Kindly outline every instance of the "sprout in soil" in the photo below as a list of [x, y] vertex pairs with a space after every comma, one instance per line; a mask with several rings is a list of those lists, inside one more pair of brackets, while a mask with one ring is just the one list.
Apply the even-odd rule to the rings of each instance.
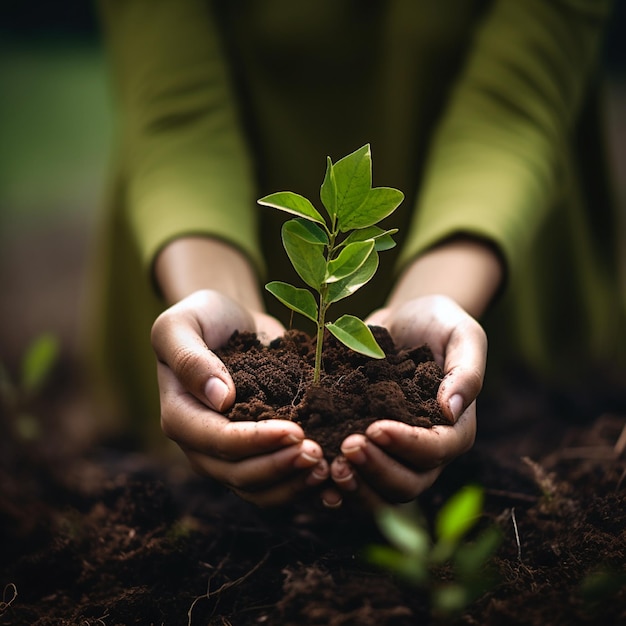
[[373, 358], [384, 358], [384, 353], [364, 322], [352, 315], [344, 315], [332, 323], [326, 321], [326, 314], [331, 304], [351, 295], [373, 277], [378, 267], [378, 252], [395, 247], [392, 236], [398, 229], [384, 230], [375, 225], [391, 214], [402, 202], [404, 195], [397, 189], [386, 187], [372, 187], [372, 166], [370, 146], [367, 144], [334, 164], [328, 156], [326, 172], [320, 191], [320, 198], [329, 218], [324, 218], [307, 198], [293, 192], [279, 192], [260, 198], [259, 204], [279, 209], [297, 217], [284, 223], [282, 230], [283, 245], [294, 268], [302, 280], [319, 295], [317, 302], [311, 291], [278, 281], [269, 282], [265, 288], [287, 307], [313, 321], [318, 329], [313, 383], [319, 383], [320, 376], [325, 328], [350, 349]]
[[410, 583], [429, 591], [434, 612], [442, 616], [457, 616], [467, 606], [493, 585], [496, 580], [490, 568], [490, 562], [501, 542], [502, 534], [498, 526], [488, 526], [471, 538], [467, 537], [481, 518], [485, 490], [476, 485], [466, 485], [448, 499], [440, 509], [436, 517], [432, 537], [427, 523], [416, 504], [399, 507], [382, 507], [375, 513], [378, 526], [390, 545], [370, 545], [365, 552], [368, 561], [398, 575]]

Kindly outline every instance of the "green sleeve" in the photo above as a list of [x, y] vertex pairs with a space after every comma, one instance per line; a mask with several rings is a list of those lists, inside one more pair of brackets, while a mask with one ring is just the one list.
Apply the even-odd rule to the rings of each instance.
[[478, 27], [468, 60], [452, 93], [449, 105], [434, 136], [428, 165], [407, 241], [400, 262], [405, 265], [411, 258], [453, 234], [469, 234], [492, 241], [503, 255], [510, 276], [516, 273], [536, 233], [559, 194], [560, 170], [569, 146], [568, 141], [598, 49], [610, 2], [599, 0], [498, 0]]
[[120, 120], [121, 152], [126, 199], [126, 218], [145, 268], [149, 269], [156, 254], [169, 240], [187, 234], [209, 235], [227, 241], [242, 250], [262, 273], [264, 267], [258, 240], [252, 167], [240, 127], [225, 62], [207, 2], [200, 0], [100, 0], [104, 36], [109, 53]]

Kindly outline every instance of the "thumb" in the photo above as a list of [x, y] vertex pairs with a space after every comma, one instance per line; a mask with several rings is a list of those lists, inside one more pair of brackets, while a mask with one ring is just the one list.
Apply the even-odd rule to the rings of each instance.
[[[188, 306], [189, 302], [182, 301], [160, 315], [152, 326], [151, 342], [159, 363], [169, 369], [183, 390], [194, 395], [198, 400], [216, 410], [222, 412], [234, 402], [236, 393], [233, 381], [225, 365], [211, 350], [205, 341], [205, 337], [210, 339], [212, 334], [217, 346], [225, 343], [232, 331], [238, 326], [245, 326], [245, 320], [230, 329], [219, 332], [219, 338], [215, 337], [215, 326], [219, 329], [219, 322], [210, 329], [212, 320], [200, 319], [208, 310], [216, 317], [215, 308], [203, 308], [199, 311], [195, 306]], [[166, 387], [161, 393], [167, 393]]]
[[438, 401], [445, 415], [454, 424], [471, 403], [475, 401], [483, 385], [486, 364], [487, 344], [486, 334], [480, 325], [471, 318], [469, 318], [455, 327], [446, 346], [444, 364], [444, 377], [440, 385], [438, 393]]

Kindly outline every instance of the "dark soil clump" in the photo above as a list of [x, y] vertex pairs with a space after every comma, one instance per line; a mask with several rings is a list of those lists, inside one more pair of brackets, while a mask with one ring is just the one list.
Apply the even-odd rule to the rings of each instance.
[[301, 424], [308, 437], [320, 443], [329, 459], [338, 453], [341, 442], [351, 433], [363, 433], [372, 422], [382, 419], [394, 419], [425, 428], [447, 423], [436, 400], [437, 391], [443, 376], [442, 370], [434, 360], [431, 350], [425, 345], [413, 350], [398, 350], [385, 329], [376, 326], [372, 331], [386, 354], [385, 360], [370, 359], [350, 350], [330, 335], [325, 336], [324, 371], [319, 385], [312, 385], [315, 342], [305, 332], [290, 331], [266, 347], [251, 333], [236, 333], [224, 349], [218, 353], [231, 372], [237, 391], [236, 402], [227, 415], [231, 420], [242, 421], [278, 418], [291, 420]]

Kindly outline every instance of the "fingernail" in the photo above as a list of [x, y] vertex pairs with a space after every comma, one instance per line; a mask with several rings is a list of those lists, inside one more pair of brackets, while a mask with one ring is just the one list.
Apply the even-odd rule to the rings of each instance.
[[306, 461], [311, 464], [318, 463], [320, 459], [319, 458], [307, 453], [303, 451], [300, 454], [300, 458], [304, 459]]
[[356, 491], [358, 487], [358, 484], [352, 472], [347, 475], [342, 477], [337, 477], [333, 476], [333, 481], [344, 491], [350, 491], [348, 492]]
[[350, 462], [359, 465], [366, 463], [367, 458], [364, 451], [363, 451], [362, 447], [358, 446], [354, 447], [342, 449], [343, 454], [348, 458]]
[[316, 467], [307, 477], [305, 481], [308, 486], [318, 485], [323, 482], [328, 478], [328, 471]]
[[217, 411], [222, 411], [227, 396], [229, 392], [227, 385], [220, 379], [216, 377], [210, 377], [205, 386], [205, 395], [210, 406]]
[[348, 483], [348, 482], [353, 480], [354, 476], [353, 472], [348, 471], [345, 475], [341, 476], [333, 476], [333, 480], [338, 483]]
[[459, 394], [455, 394], [450, 398], [449, 403], [449, 408], [452, 415], [455, 421], [459, 418], [462, 412], [463, 408], [463, 404], [464, 404], [462, 396]]
[[381, 429], [376, 427], [367, 433], [367, 436], [377, 444], [382, 446], [386, 446], [390, 444], [391, 440], [388, 434]]
[[297, 444], [302, 442], [303, 438], [296, 435], [292, 433], [290, 433], [286, 435], [281, 439], [281, 443], [286, 446]]
[[327, 508], [334, 509], [339, 508], [342, 504], [343, 500], [340, 497], [335, 500], [334, 498], [330, 499], [326, 497], [322, 497], [322, 504]]

